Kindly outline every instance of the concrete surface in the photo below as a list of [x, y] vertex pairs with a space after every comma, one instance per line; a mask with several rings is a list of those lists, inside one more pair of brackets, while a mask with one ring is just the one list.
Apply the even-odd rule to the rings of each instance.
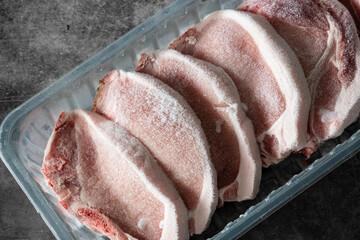
[[[54, 1], [38, 0], [26, 1], [0, 0], [0, 123], [10, 111], [53, 82], [61, 76], [109, 44], [171, 2], [170, 0], [147, 1], [143, 0], [108, 1], [94, 0], [90, 1], [70, 0]], [[298, 239], [360, 239], [360, 204], [360, 154], [351, 159], [247, 233], [240, 239]], [[2, 162], [0, 160], [0, 239], [55, 239], [46, 225], [24, 194]]]

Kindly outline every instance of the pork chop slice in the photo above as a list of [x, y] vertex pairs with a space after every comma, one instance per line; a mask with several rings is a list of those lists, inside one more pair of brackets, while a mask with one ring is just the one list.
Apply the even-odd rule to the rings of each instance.
[[287, 42], [297, 55], [306, 75], [311, 94], [311, 104], [308, 125], [309, 139], [303, 151], [308, 157], [315, 150], [322, 141], [339, 136], [347, 126], [357, 119], [360, 108], [360, 81], [359, 40], [353, 19], [345, 7], [336, 0], [295, 0], [291, 1], [283, 0], [250, 0], [239, 6], [239, 10], [251, 12], [265, 16], [278, 32]]
[[160, 50], [156, 51], [143, 53], [136, 67], [136, 71], [151, 75], [159, 79], [180, 93], [193, 109], [200, 120], [210, 146], [210, 152], [213, 163], [217, 173], [217, 184], [219, 192], [219, 207], [225, 201], [240, 201], [254, 198], [257, 194], [260, 181], [261, 171], [261, 159], [252, 124], [241, 107], [241, 102], [236, 87], [229, 76], [222, 69], [211, 64], [188, 55], [184, 55], [177, 51], [173, 50]]
[[278, 163], [286, 157], [293, 151], [301, 149], [306, 141], [306, 126], [309, 108], [309, 92], [302, 68], [292, 50], [263, 17], [248, 13], [231, 10], [221, 10], [208, 15], [205, 19], [186, 32], [171, 44], [169, 48], [175, 49], [181, 52], [209, 62], [221, 67], [227, 72], [234, 82], [239, 92], [241, 101], [245, 103], [246, 114], [252, 121], [262, 157], [263, 165], [268, 166], [272, 163]]
[[86, 225], [96, 231], [105, 234], [112, 239], [188, 239], [188, 233], [187, 210], [178, 192], [146, 148], [142, 143], [117, 124], [95, 113], [82, 110], [75, 110], [71, 112], [61, 112], [45, 151], [45, 155], [42, 170], [46, 180], [60, 199], [61, 205]]
[[199, 120], [189, 105], [180, 94], [159, 80], [146, 74], [118, 70], [108, 73], [100, 83], [93, 105], [93, 111], [105, 116], [110, 119], [119, 123], [133, 135], [139, 139], [150, 151], [159, 164], [172, 181], [182, 197], [189, 212], [189, 233], [200, 233], [206, 228], [217, 205], [218, 195], [215, 170], [211, 161], [208, 144]]

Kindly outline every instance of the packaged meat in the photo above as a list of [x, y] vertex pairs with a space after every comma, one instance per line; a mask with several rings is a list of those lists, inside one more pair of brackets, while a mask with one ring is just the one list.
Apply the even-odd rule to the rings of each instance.
[[[59, 199], [48, 185], [40, 170], [42, 166], [45, 148], [59, 115], [63, 110], [71, 111], [77, 108], [91, 109], [99, 79], [103, 78], [109, 71], [116, 69], [134, 70], [135, 65], [143, 51], [164, 48], [183, 33], [210, 13], [220, 9], [234, 9], [241, 4], [242, 0], [213, 0], [209, 1], [191, 0], [175, 1], [145, 22], [66, 74], [53, 84], [17, 108], [5, 119], [0, 128], [0, 154], [3, 161], [56, 238], [60, 240], [91, 239], [105, 239], [103, 235], [90, 230], [65, 210], [59, 203]], [[278, 164], [263, 170], [259, 192], [256, 198], [250, 201], [226, 203], [222, 208], [217, 209], [209, 226], [204, 233], [191, 237], [191, 239], [206, 239], [221, 240], [236, 239], [277, 210], [300, 193], [305, 190], [360, 150], [360, 121], [357, 121], [345, 130], [341, 136], [335, 139], [326, 141], [310, 159], [309, 166], [303, 164], [302, 160], [293, 155]], [[139, 225], [143, 226], [141, 220]]]

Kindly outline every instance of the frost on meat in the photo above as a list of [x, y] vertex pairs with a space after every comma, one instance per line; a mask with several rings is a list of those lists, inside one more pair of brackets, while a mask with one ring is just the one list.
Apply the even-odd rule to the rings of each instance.
[[110, 119], [119, 123], [146, 146], [175, 185], [189, 210], [189, 233], [201, 233], [208, 225], [218, 201], [218, 192], [216, 186], [216, 174], [210, 158], [209, 147], [199, 120], [189, 105], [180, 94], [159, 80], [146, 74], [119, 70], [108, 73], [100, 83], [93, 105], [93, 111], [105, 116]]
[[187, 211], [182, 200], [172, 183], [163, 172], [146, 148], [135, 138], [117, 124], [95, 113], [82, 110], [76, 110], [72, 112], [62, 112], [59, 118], [46, 148], [42, 171], [48, 183], [59, 197], [61, 205], [68, 211], [76, 216], [85, 224], [96, 231], [105, 234], [112, 239], [132, 239], [132, 237], [139, 239], [188, 239], [188, 232]]

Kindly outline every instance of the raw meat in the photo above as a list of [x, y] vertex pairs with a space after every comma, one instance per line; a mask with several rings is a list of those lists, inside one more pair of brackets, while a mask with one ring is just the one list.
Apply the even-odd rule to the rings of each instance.
[[216, 186], [216, 173], [212, 164], [207, 141], [199, 120], [191, 108], [180, 94], [156, 78], [145, 74], [120, 71], [113, 71], [106, 75], [99, 85], [98, 92], [93, 105], [93, 111], [103, 115], [110, 119], [119, 123], [146, 146], [175, 185], [184, 201], [189, 213], [189, 233], [201, 233], [207, 226], [218, 202], [218, 194]]
[[61, 112], [45, 151], [45, 156], [42, 171], [48, 183], [59, 197], [61, 205], [71, 213], [78, 217], [82, 222], [94, 230], [105, 234], [112, 239], [181, 239], [188, 239], [188, 227], [186, 207], [172, 183], [158, 165], [149, 152], [140, 142], [117, 124], [95, 113], [82, 110], [76, 110], [72, 112]]
[[181, 53], [173, 50], [161, 50], [152, 52], [143, 53], [137, 65], [136, 71], [151, 75], [161, 80], [180, 93], [193, 109], [200, 120], [210, 146], [210, 151], [212, 160], [217, 173], [217, 181], [219, 192], [219, 205], [222, 205], [223, 201], [238, 201], [254, 198], [257, 193], [260, 181], [261, 171], [261, 162], [260, 155], [251, 121], [247, 118], [241, 107], [239, 95], [234, 84], [229, 76], [220, 68], [209, 63]]
[[359, 33], [360, 27], [360, 0], [341, 0], [338, 2], [341, 2], [348, 10], [352, 16], [355, 22], [355, 24], [358, 30], [358, 34]]
[[278, 163], [295, 150], [300, 150], [306, 141], [306, 127], [309, 109], [309, 92], [302, 68], [295, 55], [286, 43], [263, 17], [248, 13], [231, 10], [222, 10], [211, 14], [172, 43], [169, 48], [175, 49], [183, 53], [188, 54], [212, 63], [223, 68], [233, 80], [238, 89], [241, 99], [245, 104], [246, 114], [253, 121], [255, 132], [262, 156], [263, 165], [268, 166], [272, 163]]
[[359, 29], [360, 13], [360, 1], [358, 0], [350, 0], [350, 1], [352, 8], [354, 11], [357, 18], [354, 18], [356, 24], [358, 29]]
[[303, 67], [311, 93], [311, 106], [308, 124], [309, 140], [302, 152], [308, 156], [315, 150], [322, 141], [339, 136], [347, 126], [351, 124], [358, 116], [360, 108], [360, 96], [359, 53], [359, 40], [354, 22], [351, 16], [344, 6], [337, 1], [327, 0], [295, 0], [291, 1], [283, 0], [254, 0], [243, 3], [238, 9], [255, 13], [265, 16], [278, 32], [288, 43], [297, 55]]

